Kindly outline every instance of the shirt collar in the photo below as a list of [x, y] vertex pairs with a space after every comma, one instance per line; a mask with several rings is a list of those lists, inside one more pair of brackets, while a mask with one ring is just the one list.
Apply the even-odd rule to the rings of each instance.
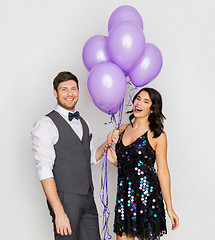
[[67, 118], [68, 117], [68, 113], [72, 111], [70, 111], [62, 107], [57, 104], [55, 108], [55, 112], [56, 111], [62, 115], [63, 115]]

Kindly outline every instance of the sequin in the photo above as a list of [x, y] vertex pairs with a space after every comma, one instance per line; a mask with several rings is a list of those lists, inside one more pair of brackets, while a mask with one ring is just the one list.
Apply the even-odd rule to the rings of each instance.
[[167, 233], [163, 199], [156, 171], [154, 167], [155, 163], [155, 153], [148, 141], [147, 134], [144, 134], [132, 144], [125, 146], [122, 143], [122, 135], [116, 146], [116, 152], [118, 159], [118, 184], [115, 211], [114, 232], [121, 237], [123, 232], [130, 236], [135, 237], [135, 236], [141, 239], [150, 240], [148, 239], [157, 240], [163, 235]]

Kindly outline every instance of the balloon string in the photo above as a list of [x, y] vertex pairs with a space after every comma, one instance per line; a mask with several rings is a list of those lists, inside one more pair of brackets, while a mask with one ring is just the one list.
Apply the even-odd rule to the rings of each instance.
[[123, 113], [124, 99], [123, 100], [120, 104], [119, 112], [118, 116], [118, 120], [117, 129], [119, 129], [120, 125], [121, 125]]
[[113, 123], [114, 124], [116, 129], [119, 129], [119, 125], [120, 127], [122, 120], [123, 112], [124, 98], [120, 104], [118, 114], [118, 118], [116, 118], [115, 114], [109, 114], [110, 118], [110, 121], [103, 124], [109, 124]]
[[[102, 167], [101, 179], [100, 198], [104, 208], [103, 213], [103, 226], [101, 232], [102, 240], [107, 240], [112, 238], [112, 237], [109, 232], [108, 221], [110, 216], [110, 212], [108, 208], [108, 187], [107, 182], [108, 184], [107, 169], [107, 154], [108, 150], [107, 149], [105, 156]], [[108, 123], [104, 123], [107, 124], [114, 123], [116, 128], [119, 129], [120, 125], [121, 125], [123, 112], [124, 98], [123, 100], [120, 104], [118, 116], [118, 122], [116, 117], [114, 114], [110, 114], [110, 122]]]
[[126, 103], [126, 107], [125, 111], [127, 111], [127, 108], [130, 106], [132, 106], [132, 100], [135, 92], [137, 88], [138, 87], [135, 87], [131, 89], [129, 93], [129, 100], [127, 104]]
[[104, 240], [109, 239], [113, 238], [112, 237], [109, 232], [108, 223], [109, 218], [110, 214], [110, 212], [108, 208], [108, 196], [107, 173], [107, 150], [106, 153], [103, 163], [102, 167], [101, 182], [100, 195], [100, 199], [104, 207], [103, 214], [103, 227], [101, 232], [102, 238]]
[[128, 80], [127, 83], [129, 85], [131, 85], [132, 84], [130, 80]]
[[113, 123], [113, 114], [109, 114], [110, 118], [110, 121], [103, 124], [109, 124]]

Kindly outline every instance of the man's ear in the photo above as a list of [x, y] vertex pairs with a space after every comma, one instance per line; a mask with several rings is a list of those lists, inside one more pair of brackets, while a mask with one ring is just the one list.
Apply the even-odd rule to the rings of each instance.
[[56, 90], [54, 88], [53, 92], [56, 98], [58, 97], [58, 94]]

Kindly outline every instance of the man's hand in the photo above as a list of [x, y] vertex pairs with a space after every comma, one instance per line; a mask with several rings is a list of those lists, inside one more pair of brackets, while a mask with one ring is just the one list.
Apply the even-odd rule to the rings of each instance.
[[55, 215], [55, 222], [57, 233], [61, 235], [71, 235], [72, 233], [71, 227], [69, 219], [66, 214], [65, 212], [61, 212], [61, 213]]
[[62, 204], [58, 195], [55, 181], [53, 177], [42, 180], [41, 181], [42, 185], [47, 198], [49, 203], [51, 206], [54, 212], [55, 216], [55, 223], [56, 229], [58, 234], [65, 235], [71, 235], [72, 233], [71, 227], [70, 225], [70, 221], [65, 212]]

